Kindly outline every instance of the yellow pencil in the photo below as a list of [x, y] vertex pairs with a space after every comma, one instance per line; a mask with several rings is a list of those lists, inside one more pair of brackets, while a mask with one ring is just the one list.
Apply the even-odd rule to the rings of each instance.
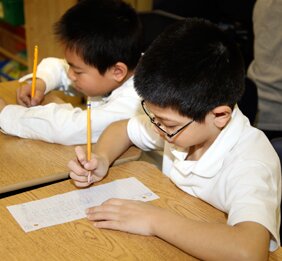
[[39, 46], [35, 45], [34, 50], [34, 55], [33, 70], [32, 85], [31, 97], [33, 98], [35, 94], [36, 78], [37, 65], [38, 55], [38, 47]]
[[[87, 160], [90, 161], [91, 159], [91, 139], [92, 141], [91, 134], [91, 102], [89, 98], [87, 101]], [[88, 183], [90, 183], [91, 179], [91, 171], [89, 171], [88, 176]]]

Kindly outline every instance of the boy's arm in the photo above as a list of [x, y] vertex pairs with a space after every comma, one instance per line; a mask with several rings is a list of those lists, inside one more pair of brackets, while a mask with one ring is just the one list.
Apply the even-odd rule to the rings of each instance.
[[17, 99], [19, 104], [26, 106], [32, 106], [40, 104], [42, 100], [44, 95], [52, 90], [57, 89], [61, 89], [67, 91], [71, 83], [71, 82], [67, 75], [68, 69], [68, 65], [65, 60], [57, 58], [49, 57], [51, 58], [46, 58], [42, 60], [38, 66], [37, 71], [37, 76], [38, 80], [36, 86], [36, 90], [39, 90], [41, 96], [37, 100], [37, 96], [32, 102], [30, 97], [31, 95], [31, 84], [32, 74], [29, 74], [19, 79], [19, 82], [23, 82], [27, 81], [27, 84], [23, 84], [18, 90]]
[[[196, 221], [175, 215], [174, 217], [168, 214], [168, 215], [159, 216], [158, 222], [154, 225], [155, 235], [175, 245], [192, 255], [204, 260], [268, 260], [268, 252], [270, 235], [266, 228], [260, 224], [253, 222], [243, 222], [234, 226], [230, 226], [226, 224], [209, 223]], [[169, 224], [173, 224], [173, 229], [169, 229]]]
[[254, 222], [243, 222], [234, 226], [230, 226], [226, 224], [210, 223], [193, 220], [173, 213], [167, 210], [153, 206], [150, 204], [136, 201], [116, 199], [112, 199], [105, 202], [100, 206], [91, 208], [86, 211], [88, 219], [94, 221], [94, 226], [98, 228], [104, 228], [124, 231], [136, 234], [157, 236], [181, 249], [191, 255], [203, 260], [267, 260], [270, 235], [266, 228], [259, 224]]
[[[24, 138], [43, 140], [47, 142], [67, 145], [86, 144], [86, 122], [87, 116], [86, 110], [82, 110], [81, 108], [74, 108], [69, 104], [59, 104], [51, 103], [44, 106], [37, 106], [28, 108], [18, 105], [7, 105], [2, 111], [0, 115], [0, 126], [7, 134], [17, 136]], [[92, 129], [92, 143], [96, 142], [103, 130], [111, 123], [122, 118], [128, 118], [127, 114], [115, 116], [110, 112], [106, 112], [98, 108], [93, 110], [91, 114], [92, 120], [91, 119]]]
[[[5, 107], [0, 115], [0, 127], [8, 134], [25, 138], [43, 140], [49, 142], [67, 145], [86, 144], [86, 123], [87, 115], [86, 111], [79, 108], [74, 108], [69, 104], [58, 104], [52, 103], [45, 106], [39, 106], [27, 108], [19, 105], [9, 105]], [[97, 107], [93, 107], [91, 114], [92, 134], [92, 141], [93, 143], [97, 142], [98, 138], [106, 127], [113, 122], [124, 119], [127, 119], [138, 113], [140, 106], [140, 101], [138, 95], [131, 95], [133, 96], [120, 97], [120, 98]]]
[[108, 126], [99, 138], [95, 148], [95, 154], [99, 155], [105, 159], [108, 163], [108, 165], [110, 165], [133, 144], [129, 138], [127, 132], [127, 128], [128, 120], [123, 120], [112, 123], [109, 127]]
[[[124, 120], [122, 121], [115, 122], [108, 126], [105, 130], [100, 137], [95, 147], [95, 154], [93, 154], [91, 159], [88, 163], [87, 159], [86, 154], [81, 147], [76, 147], [76, 159], [69, 162], [68, 166], [70, 170], [70, 176], [73, 180], [75, 185], [79, 187], [86, 187], [91, 183], [96, 182], [100, 180], [105, 176], [107, 172], [109, 167], [113, 162], [116, 159], [132, 145], [133, 145], [129, 138], [127, 134], [127, 126], [128, 120]], [[89, 171], [91, 171], [91, 179], [89, 184], [88, 179]]]
[[[49, 58], [44, 58], [39, 64], [37, 70], [37, 78], [41, 79], [46, 83], [46, 87], [45, 94], [50, 91], [61, 87], [67, 88], [67, 87], [70, 83], [70, 81], [67, 76], [68, 69], [69, 67], [65, 60], [60, 58], [48, 57]], [[24, 76], [19, 79], [19, 82], [23, 82], [32, 79], [32, 74], [29, 74]]]

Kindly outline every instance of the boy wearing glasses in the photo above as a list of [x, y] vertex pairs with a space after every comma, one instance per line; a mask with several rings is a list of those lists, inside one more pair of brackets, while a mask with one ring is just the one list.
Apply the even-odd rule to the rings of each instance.
[[133, 143], [144, 150], [153, 150], [162, 148], [164, 150], [163, 171], [180, 189], [207, 202], [215, 207], [228, 214], [227, 225], [206, 223], [189, 219], [143, 202], [115, 199], [107, 201], [100, 206], [86, 210], [88, 219], [94, 222], [95, 227], [119, 230], [144, 235], [152, 235], [161, 238], [188, 253], [202, 260], [267, 260], [268, 250], [273, 251], [280, 245], [279, 233], [281, 192], [280, 165], [278, 157], [264, 134], [251, 126], [236, 104], [243, 93], [244, 68], [241, 56], [235, 43], [231, 42], [222, 31], [207, 21], [196, 19], [188, 19], [179, 22], [168, 29], [156, 40], [142, 58], [136, 70], [135, 79], [135, 87], [138, 93], [143, 99], [142, 104], [145, 114], [126, 121], [115, 122], [102, 133], [91, 161], [87, 162], [85, 153], [80, 147], [76, 148], [77, 159], [69, 162], [70, 176], [78, 187], [88, 186], [87, 180], [88, 170], [92, 170], [92, 183], [101, 180], [106, 174], [111, 162]]

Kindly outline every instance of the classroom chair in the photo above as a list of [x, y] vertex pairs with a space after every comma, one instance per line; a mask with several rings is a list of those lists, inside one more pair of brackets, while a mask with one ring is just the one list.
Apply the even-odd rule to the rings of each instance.
[[258, 93], [257, 88], [254, 82], [248, 78], [246, 76], [245, 78], [245, 90], [243, 95], [240, 101], [238, 102], [238, 106], [245, 116], [247, 116], [252, 126], [254, 124], [258, 108]]
[[[278, 137], [280, 138], [275, 138], [271, 140], [271, 143], [278, 155], [280, 160], [280, 165], [282, 169], [282, 141], [282, 137]], [[282, 232], [281, 228], [282, 230], [281, 224], [280, 227], [280, 240], [282, 243]], [[281, 217], [282, 215], [282, 203], [281, 201], [280, 209]]]
[[142, 51], [145, 52], [146, 50], [155, 38], [168, 26], [173, 23], [177, 21], [185, 18], [165, 11], [159, 10], [152, 10], [154, 11], [143, 12], [139, 12], [138, 15], [141, 21], [143, 28], [143, 36], [142, 47]]
[[271, 143], [274, 148], [276, 151], [279, 157], [280, 161], [281, 164], [282, 162], [282, 137], [277, 137], [279, 138], [275, 138], [271, 140]]

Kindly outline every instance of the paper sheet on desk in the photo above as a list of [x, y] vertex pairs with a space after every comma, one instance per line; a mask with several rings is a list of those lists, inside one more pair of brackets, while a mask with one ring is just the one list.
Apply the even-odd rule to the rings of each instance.
[[53, 225], [65, 223], [85, 217], [85, 210], [86, 208], [99, 205], [109, 198], [115, 198], [130, 199], [144, 201], [150, 201], [159, 198], [157, 195], [150, 190], [143, 184], [135, 178], [131, 178], [121, 179], [105, 184], [85, 189], [77, 190], [43, 199], [6, 207], [10, 212], [25, 232], [29, 232]]

